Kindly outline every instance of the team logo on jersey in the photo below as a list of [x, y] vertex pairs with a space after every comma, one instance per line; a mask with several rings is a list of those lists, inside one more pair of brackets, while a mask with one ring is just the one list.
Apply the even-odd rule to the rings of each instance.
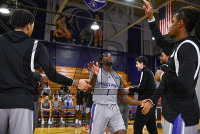
[[120, 78], [116, 77], [114, 78], [118, 79]]
[[111, 78], [111, 76], [108, 76], [108, 78]]

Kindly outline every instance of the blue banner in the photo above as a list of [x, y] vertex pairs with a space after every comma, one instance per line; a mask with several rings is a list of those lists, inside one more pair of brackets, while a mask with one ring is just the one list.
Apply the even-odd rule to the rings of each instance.
[[106, 0], [84, 0], [84, 1], [90, 9], [94, 12], [98, 10], [106, 5]]

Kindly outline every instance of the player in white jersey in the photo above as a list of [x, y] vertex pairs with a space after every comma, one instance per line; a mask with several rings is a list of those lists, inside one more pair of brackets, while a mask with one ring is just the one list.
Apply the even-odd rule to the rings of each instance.
[[137, 101], [124, 97], [124, 94], [123, 87], [124, 89], [122, 77], [113, 70], [112, 69], [112, 55], [109, 53], [105, 53], [100, 57], [99, 61], [102, 66], [103, 67], [99, 69], [98, 62], [96, 62], [96, 67], [92, 61], [88, 66], [88, 69], [91, 71], [90, 76], [90, 82], [91, 88], [88, 89], [90, 90], [94, 89], [93, 94], [93, 101], [94, 103], [92, 109], [92, 116], [90, 124], [90, 134], [104, 134], [104, 132], [107, 126], [111, 132], [111, 133], [118, 134], [126, 134], [126, 128], [117, 104], [117, 96], [121, 102], [126, 104], [133, 105], [138, 105], [143, 106], [145, 101]]

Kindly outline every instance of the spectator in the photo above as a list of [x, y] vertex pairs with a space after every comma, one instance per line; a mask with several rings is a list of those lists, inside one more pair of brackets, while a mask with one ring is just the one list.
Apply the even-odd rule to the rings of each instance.
[[61, 112], [61, 121], [60, 119], [61, 123], [66, 123], [63, 121], [63, 117], [64, 113], [63, 109], [61, 109], [61, 102], [59, 101], [58, 94], [54, 94], [53, 105], [52, 119], [53, 122], [54, 113], [57, 112]]
[[41, 93], [41, 97], [44, 93], [48, 93], [50, 98], [51, 96], [51, 89], [49, 85], [48, 84], [47, 82], [46, 85], [45, 84], [44, 88]]
[[49, 117], [48, 124], [52, 124], [52, 121], [49, 119], [51, 119], [52, 111], [51, 101], [49, 99], [49, 95], [47, 94], [45, 94], [45, 99], [41, 100], [41, 106], [40, 104], [41, 111], [42, 123], [40, 124], [45, 124], [44, 121], [44, 120], [43, 116], [44, 112], [48, 112], [49, 113]]
[[64, 101], [64, 105], [67, 106], [73, 106], [73, 99], [71, 93], [70, 95], [71, 91], [69, 90], [68, 90], [66, 95], [66, 99]]

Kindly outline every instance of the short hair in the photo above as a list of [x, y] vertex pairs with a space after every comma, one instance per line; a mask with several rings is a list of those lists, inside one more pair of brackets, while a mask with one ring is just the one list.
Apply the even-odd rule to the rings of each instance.
[[35, 18], [33, 14], [27, 10], [21, 9], [16, 9], [12, 15], [10, 19], [10, 24], [15, 28], [24, 28], [27, 24], [31, 23], [29, 24], [33, 24], [35, 20]]
[[148, 64], [148, 60], [147, 57], [143, 56], [140, 56], [134, 60], [137, 62], [138, 60], [139, 63], [143, 63], [144, 67], [145, 66]]
[[59, 94], [55, 93], [54, 96], [54, 97]]
[[48, 96], [49, 98], [49, 94], [46, 92], [43, 93], [44, 96]]
[[101, 66], [102, 65], [101, 62], [103, 59], [104, 55], [108, 54], [108, 52], [104, 52], [104, 54], [103, 52], [99, 58], [99, 62]]
[[198, 39], [200, 39], [200, 23], [199, 25], [200, 21], [200, 11], [196, 8], [192, 6], [186, 6], [188, 7], [184, 7], [178, 10], [177, 18], [178, 22], [179, 20], [183, 20], [184, 24], [185, 22], [185, 27], [188, 33], [190, 34], [192, 32], [193, 28]]
[[170, 56], [172, 49], [168, 48], [162, 49], [162, 52], [165, 53], [166, 56]]

